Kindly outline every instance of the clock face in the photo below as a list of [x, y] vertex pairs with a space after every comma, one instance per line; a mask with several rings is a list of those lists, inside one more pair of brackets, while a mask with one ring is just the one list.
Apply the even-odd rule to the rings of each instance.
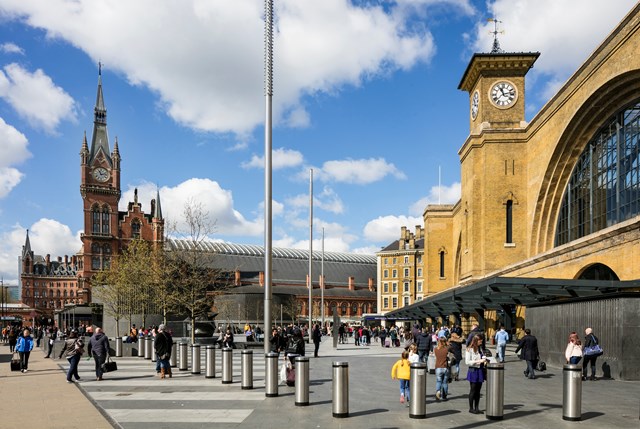
[[109, 178], [109, 172], [104, 168], [100, 167], [93, 170], [93, 177], [98, 181], [102, 182], [106, 182]]
[[472, 120], [475, 120], [477, 116], [479, 107], [479, 93], [477, 89], [472, 96], [471, 105], [471, 114]]
[[510, 82], [502, 81], [495, 84], [492, 88], [490, 92], [490, 96], [492, 101], [496, 106], [501, 107], [508, 107], [513, 104], [515, 100], [517, 95], [516, 89]]

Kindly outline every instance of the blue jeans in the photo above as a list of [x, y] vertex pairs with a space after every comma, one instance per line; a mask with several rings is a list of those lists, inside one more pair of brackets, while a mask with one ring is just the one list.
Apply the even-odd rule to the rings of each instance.
[[496, 350], [497, 358], [498, 362], [504, 362], [505, 358], [506, 348], [506, 344], [502, 345], [497, 345]]
[[571, 356], [570, 359], [569, 363], [572, 364], [578, 364], [580, 361], [582, 357], [580, 356]]
[[527, 366], [526, 374], [525, 375], [530, 378], [536, 377], [535, 376], [535, 367], [537, 364], [537, 360], [535, 361], [530, 360], [526, 360]]
[[436, 382], [436, 392], [440, 391], [443, 398], [448, 395], [448, 372], [449, 372], [448, 368], [435, 368]]
[[78, 374], [78, 365], [82, 355], [76, 354], [67, 359], [69, 363], [69, 368], [67, 374], [67, 381], [72, 381], [72, 377], [75, 377], [76, 380], [79, 380], [80, 378]]
[[400, 379], [400, 394], [405, 396], [406, 401], [409, 401], [410, 397], [410, 380]]
[[421, 362], [426, 363], [427, 361], [428, 351], [426, 350], [420, 350], [418, 351], [419, 357], [419, 362]]

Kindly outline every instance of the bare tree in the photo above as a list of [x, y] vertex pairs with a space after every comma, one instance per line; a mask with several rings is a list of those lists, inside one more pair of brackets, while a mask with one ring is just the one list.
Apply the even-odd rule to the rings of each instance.
[[112, 317], [116, 322], [116, 336], [120, 337], [119, 326], [119, 321], [129, 315], [129, 322], [131, 322], [131, 306], [132, 300], [135, 295], [132, 285], [126, 275], [126, 259], [120, 256], [114, 256], [111, 260], [109, 267], [98, 272], [94, 277], [92, 281], [92, 288], [93, 294], [103, 303], [103, 311]]

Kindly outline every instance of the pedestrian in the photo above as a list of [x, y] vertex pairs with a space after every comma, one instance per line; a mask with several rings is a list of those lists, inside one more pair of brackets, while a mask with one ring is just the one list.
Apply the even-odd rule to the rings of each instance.
[[70, 364], [67, 373], [67, 383], [73, 383], [73, 377], [76, 381], [80, 381], [80, 377], [78, 373], [78, 366], [83, 353], [84, 353], [84, 343], [78, 336], [78, 331], [72, 330], [68, 338], [65, 340], [64, 345], [58, 357], [60, 360], [64, 355]]
[[482, 412], [478, 409], [481, 389], [485, 378], [484, 372], [486, 364], [489, 360], [483, 355], [481, 346], [482, 342], [482, 337], [479, 335], [475, 335], [466, 349], [465, 358], [465, 362], [468, 367], [467, 379], [470, 383], [469, 402], [469, 412], [473, 414], [481, 414]]
[[519, 342], [516, 350], [516, 354], [522, 349], [522, 358], [527, 362], [527, 368], [524, 372], [525, 377], [531, 379], [535, 379], [535, 371], [539, 358], [539, 351], [536, 337], [532, 335], [530, 329], [526, 328], [524, 337]]
[[509, 335], [506, 331], [504, 325], [501, 325], [499, 331], [495, 335], [496, 349], [496, 353], [497, 359], [499, 363], [504, 363], [505, 359], [506, 349], [506, 345], [509, 339]]
[[19, 353], [20, 359], [21, 368], [21, 372], [26, 373], [28, 369], [28, 363], [30, 355], [34, 345], [33, 339], [29, 330], [30, 329], [24, 329], [23, 336], [18, 337], [16, 341], [15, 350]]
[[56, 336], [55, 328], [51, 327], [53, 328], [50, 328], [48, 337], [47, 341], [48, 347], [48, 352], [45, 358], [50, 358], [53, 348]]
[[452, 331], [451, 338], [449, 342], [449, 346], [450, 350], [453, 355], [453, 360], [451, 364], [450, 370], [454, 381], [459, 381], [460, 363], [462, 360], [462, 345], [464, 341], [457, 332]]
[[[392, 326], [389, 332], [389, 336], [392, 344], [392, 347], [396, 347], [399, 346], [398, 334], [395, 326]], [[397, 341], [398, 343], [398, 344], [396, 343]]]
[[[586, 380], [588, 371], [588, 366], [591, 365], [591, 373], [590, 380], [595, 382], [596, 378], [596, 362], [597, 358], [601, 353], [599, 354], [585, 354], [583, 362], [583, 380]], [[584, 351], [588, 348], [599, 344], [599, 340], [593, 333], [592, 328], [586, 328], [585, 331]]]
[[381, 345], [383, 348], [387, 345], [385, 343], [387, 335], [387, 332], [385, 327], [381, 327], [379, 333], [379, 334]]
[[486, 349], [485, 337], [483, 332], [480, 328], [477, 322], [472, 324], [472, 329], [469, 334], [467, 338], [466, 344], [467, 348], [470, 345], [471, 341], [475, 335], [480, 335], [482, 340], [481, 349], [484, 354]]
[[105, 362], [109, 352], [109, 348], [108, 337], [104, 333], [100, 327], [96, 327], [93, 335], [90, 339], [88, 349], [89, 355], [94, 358], [95, 363], [96, 381], [103, 381], [103, 370], [102, 366]]
[[426, 363], [428, 354], [431, 349], [432, 336], [428, 333], [426, 328], [422, 328], [421, 332], [414, 341], [416, 343], [419, 355], [420, 362]]
[[312, 331], [312, 338], [314, 345], [314, 357], [318, 358], [318, 353], [322, 335], [320, 329], [320, 327], [318, 323], [316, 323]]
[[171, 366], [169, 361], [173, 344], [172, 336], [166, 331], [164, 324], [160, 324], [157, 329], [154, 345], [155, 351], [157, 355], [157, 360], [161, 379], [164, 379], [167, 374], [169, 378], [172, 378]]
[[403, 351], [400, 358], [393, 366], [391, 372], [391, 376], [393, 380], [398, 379], [400, 383], [400, 403], [406, 402], [407, 408], [410, 404], [410, 371], [409, 352]]
[[14, 353], [18, 337], [17, 329], [13, 328], [11, 328], [8, 335], [8, 340], [10, 349], [10, 353]]
[[436, 390], [435, 396], [438, 401], [441, 399], [446, 400], [448, 395], [448, 389], [449, 369], [448, 365], [449, 345], [446, 337], [444, 336], [438, 339], [437, 347], [434, 349], [435, 359]]
[[582, 357], [583, 351], [580, 339], [576, 332], [570, 332], [568, 342], [565, 352], [566, 364], [578, 364]]
[[272, 330], [272, 333], [270, 339], [269, 337], [270, 348], [270, 352], [272, 352], [276, 353], [280, 352], [280, 335], [278, 330], [275, 326]]

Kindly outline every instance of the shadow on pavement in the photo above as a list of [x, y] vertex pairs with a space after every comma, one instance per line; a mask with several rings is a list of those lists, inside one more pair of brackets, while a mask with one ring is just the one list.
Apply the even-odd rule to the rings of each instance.
[[602, 416], [606, 413], [598, 412], [587, 412], [582, 414], [582, 421], [587, 420], [598, 417]]
[[330, 400], [326, 400], [324, 401], [320, 401], [312, 402], [311, 401], [309, 405], [313, 406], [316, 405], [321, 405], [330, 404], [334, 401]]
[[369, 410], [365, 410], [351, 413], [350, 411], [349, 416], [351, 417], [355, 417], [368, 415], [380, 413], [389, 412], [389, 410], [387, 409], [373, 409]]
[[444, 410], [432, 413], [429, 413], [427, 409], [427, 419], [432, 418], [436, 418], [449, 415], [458, 414], [462, 412], [459, 410], [452, 409], [448, 410]]

